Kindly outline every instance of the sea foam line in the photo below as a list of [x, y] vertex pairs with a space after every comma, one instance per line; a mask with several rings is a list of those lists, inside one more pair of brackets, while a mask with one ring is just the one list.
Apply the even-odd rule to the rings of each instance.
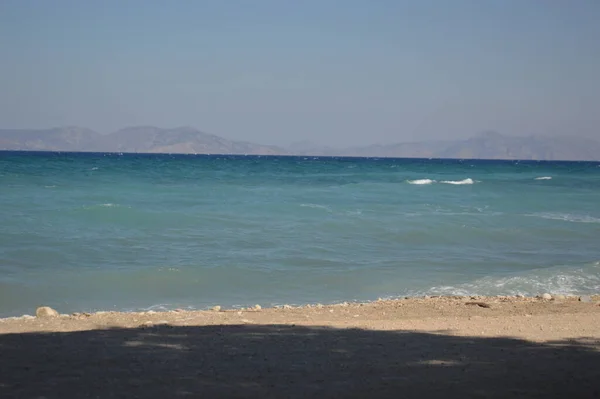
[[537, 177], [533, 180], [550, 180], [553, 178], [550, 176], [544, 176], [540, 177]]
[[468, 178], [463, 180], [457, 181], [441, 181], [440, 183], [446, 184], [459, 185], [469, 185], [474, 184], [474, 180], [470, 179], [472, 178]]
[[407, 180], [407, 183], [415, 185], [428, 185], [436, 182], [435, 180], [429, 179], [419, 179], [415, 180]]
[[536, 213], [532, 214], [528, 214], [525, 216], [535, 217], [552, 220], [556, 220], [569, 222], [580, 223], [600, 223], [600, 219], [592, 216], [586, 215], [578, 215], [563, 213]]
[[[443, 184], [460, 185], [471, 185], [475, 183], [475, 181], [474, 180], [470, 178], [466, 178], [466, 179], [454, 181], [451, 180], [441, 181], [439, 183]], [[431, 179], [418, 179], [416, 180], [407, 180], [408, 185], [409, 184], [418, 185], [429, 185], [434, 183], [438, 183], [439, 182], [438, 181]]]

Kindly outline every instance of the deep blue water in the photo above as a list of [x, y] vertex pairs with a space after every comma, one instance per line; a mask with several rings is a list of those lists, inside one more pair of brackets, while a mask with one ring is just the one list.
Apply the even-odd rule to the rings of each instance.
[[323, 303], [428, 294], [477, 294], [600, 293], [600, 162], [556, 162], [229, 156], [213, 156], [0, 152], [0, 317], [34, 313], [36, 305], [50, 305], [62, 312], [98, 310], [123, 310], [290, 304]]

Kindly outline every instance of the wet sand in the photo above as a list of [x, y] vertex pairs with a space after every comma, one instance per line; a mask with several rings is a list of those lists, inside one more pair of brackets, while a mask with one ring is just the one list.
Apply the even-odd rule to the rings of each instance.
[[587, 398], [600, 397], [600, 296], [583, 302], [575, 298], [552, 300], [506, 297], [463, 297], [417, 298], [361, 304], [315, 305], [295, 308], [127, 313], [108, 312], [68, 315], [51, 318], [12, 318], [0, 320], [0, 398], [68, 398], [268, 397], [279, 398], [330, 397], [334, 398], [427, 397], [461, 398], [554, 397]]

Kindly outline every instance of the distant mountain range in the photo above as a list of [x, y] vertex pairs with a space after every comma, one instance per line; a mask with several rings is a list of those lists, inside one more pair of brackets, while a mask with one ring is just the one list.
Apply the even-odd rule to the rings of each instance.
[[558, 160], [600, 160], [600, 142], [587, 138], [534, 136], [522, 137], [508, 136], [493, 132], [487, 132], [465, 140], [431, 141], [368, 146], [339, 149], [314, 145], [308, 142], [296, 143], [287, 148], [230, 140], [189, 127], [166, 129], [148, 126], [126, 128], [110, 134], [104, 135], [81, 127], [66, 127], [40, 130], [10, 129], [0, 130], [0, 150], [99, 152], [163, 153], [208, 154], [287, 155], [386, 157], [484, 159]]

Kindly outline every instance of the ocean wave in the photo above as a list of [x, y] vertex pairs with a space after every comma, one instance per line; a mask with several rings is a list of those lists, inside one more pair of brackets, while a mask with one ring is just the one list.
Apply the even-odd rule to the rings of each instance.
[[459, 185], [470, 185], [475, 183], [475, 181], [470, 178], [468, 178], [463, 180], [457, 181], [441, 181], [440, 183], [446, 184]]
[[550, 180], [553, 178], [550, 176], [544, 176], [540, 177], [537, 177], [533, 180]]
[[87, 210], [91, 210], [101, 208], [132, 208], [129, 206], [124, 206], [119, 204], [113, 203], [102, 203], [100, 204], [91, 205], [87, 206], [83, 206], [82, 209]]
[[600, 291], [600, 271], [599, 262], [596, 262], [575, 268], [567, 266], [561, 266], [544, 269], [538, 269], [516, 275], [504, 277], [486, 277], [467, 283], [451, 286], [442, 286], [434, 287], [421, 294], [436, 295], [480, 295], [484, 296], [501, 295], [519, 295], [533, 296], [548, 292], [548, 293], [569, 295], [592, 294]]
[[407, 180], [407, 183], [415, 185], [428, 185], [436, 182], [435, 180], [427, 179], [419, 179], [415, 180]]
[[580, 215], [564, 213], [536, 213], [532, 214], [529, 214], [525, 216], [535, 217], [552, 220], [556, 220], [577, 223], [600, 223], [600, 218], [593, 217], [588, 215]]
[[407, 180], [407, 183], [415, 185], [429, 185], [434, 183], [438, 183], [456, 185], [470, 185], [475, 183], [475, 181], [474, 180], [470, 178], [466, 178], [466, 179], [454, 181], [450, 180], [442, 181], [438, 181], [431, 179], [423, 179], [411, 180]]
[[331, 211], [332, 210], [328, 207], [324, 205], [308, 203], [303, 203], [299, 205], [302, 207], [304, 207], [316, 209], [322, 209], [327, 211]]

